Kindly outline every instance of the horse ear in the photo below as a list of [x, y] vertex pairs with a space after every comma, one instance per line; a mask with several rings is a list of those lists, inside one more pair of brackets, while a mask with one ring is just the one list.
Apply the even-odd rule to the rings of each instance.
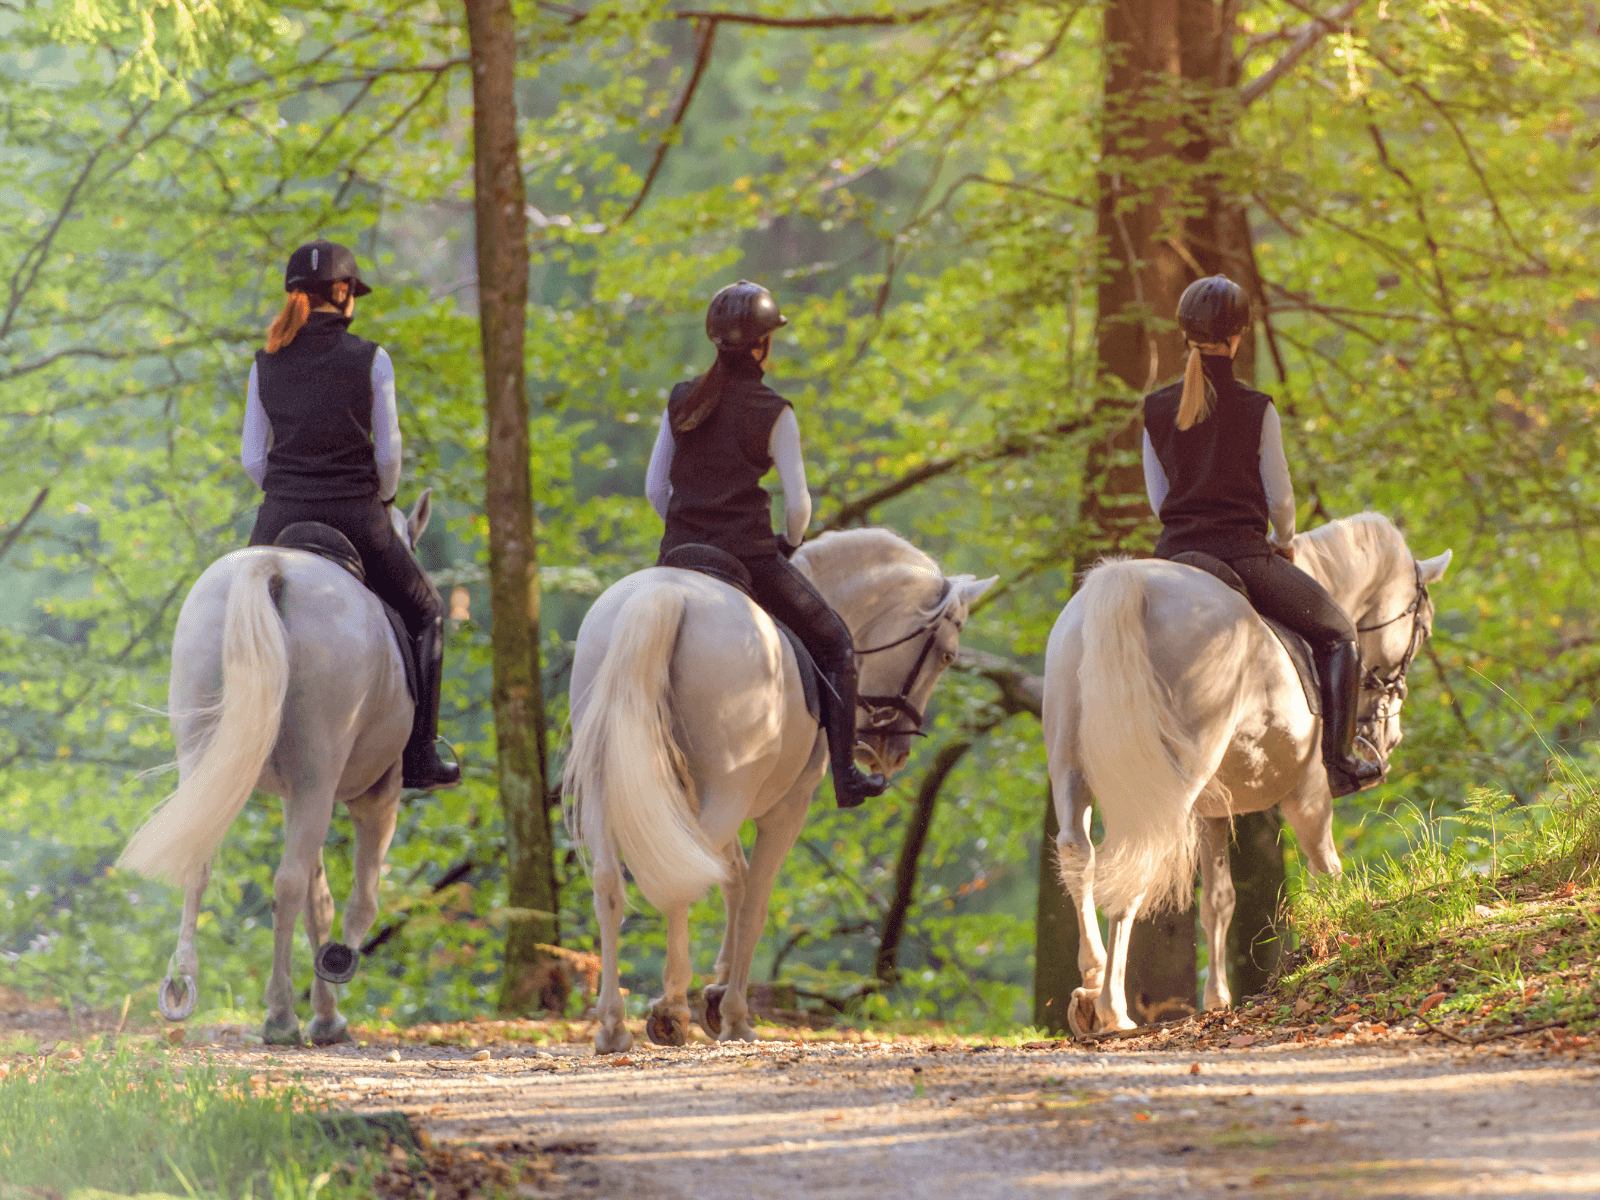
[[1420, 580], [1423, 585], [1430, 585], [1439, 582], [1443, 577], [1452, 558], [1452, 551], [1448, 549], [1440, 555], [1432, 558], [1417, 560], [1417, 567]]
[[998, 581], [998, 575], [983, 580], [979, 580], [969, 574], [952, 577], [951, 582], [956, 589], [963, 603], [969, 606], [985, 593], [992, 586]]
[[410, 513], [407, 523], [410, 543], [413, 548], [417, 545], [431, 518], [431, 502], [432, 488], [427, 488], [422, 492]]

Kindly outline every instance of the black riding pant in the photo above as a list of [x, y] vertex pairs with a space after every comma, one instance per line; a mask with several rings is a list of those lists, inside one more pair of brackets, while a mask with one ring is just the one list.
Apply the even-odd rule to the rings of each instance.
[[1228, 563], [1241, 577], [1249, 590], [1253, 606], [1263, 615], [1278, 621], [1304, 636], [1319, 657], [1341, 643], [1356, 641], [1356, 630], [1350, 619], [1322, 586], [1308, 574], [1275, 553], [1227, 559]]
[[753, 590], [758, 603], [774, 617], [794, 631], [824, 673], [834, 675], [854, 668], [854, 644], [848, 627], [800, 570], [779, 554], [740, 559], [750, 571]]
[[309, 501], [280, 499], [269, 495], [261, 503], [249, 542], [251, 546], [270, 545], [284, 528], [299, 521], [319, 521], [337, 530], [350, 540], [361, 558], [369, 588], [397, 610], [413, 638], [432, 625], [444, 614], [441, 596], [390, 523], [389, 510], [376, 496], [334, 500]]

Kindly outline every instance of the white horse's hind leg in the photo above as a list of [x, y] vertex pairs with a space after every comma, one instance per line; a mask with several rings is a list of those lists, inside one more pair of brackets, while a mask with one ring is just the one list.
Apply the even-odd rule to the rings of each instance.
[[1061, 831], [1057, 839], [1058, 863], [1065, 886], [1072, 897], [1079, 930], [1078, 963], [1082, 985], [1074, 990], [1068, 1008], [1068, 1028], [1078, 1037], [1097, 1031], [1096, 1003], [1102, 992], [1107, 959], [1096, 914], [1093, 887], [1095, 851], [1090, 836], [1092, 817], [1092, 799], [1082, 772], [1070, 767], [1063, 769], [1054, 786], [1056, 808]]
[[302, 1042], [294, 1004], [292, 961], [295, 926], [320, 863], [320, 852], [330, 824], [333, 799], [331, 785], [307, 797], [284, 798], [285, 836], [284, 854], [274, 880], [274, 962], [266, 993], [267, 1012], [262, 1041], [270, 1045], [297, 1045]]
[[1227, 819], [1201, 818], [1201, 893], [1200, 914], [1208, 949], [1208, 968], [1203, 1002], [1205, 1010], [1225, 1009], [1232, 1003], [1227, 979], [1228, 959], [1228, 933], [1235, 907], [1235, 892], [1229, 859], [1230, 823]]
[[193, 1013], [197, 1003], [199, 965], [195, 939], [201, 902], [212, 870], [212, 861], [207, 861], [196, 878], [186, 889], [177, 945], [169, 964], [168, 973], [159, 986], [158, 1006], [167, 1020], [183, 1020]]
[[645, 1031], [651, 1041], [661, 1045], [680, 1046], [685, 1045], [692, 1016], [687, 997], [687, 989], [692, 977], [689, 943], [688, 906], [679, 904], [666, 912], [667, 937], [666, 960], [663, 971], [663, 994], [652, 1001]]
[[706, 1033], [715, 1038], [722, 1030], [721, 1004], [733, 967], [734, 943], [746, 891], [748, 865], [740, 839], [736, 835], [730, 842], [725, 852], [727, 876], [721, 887], [725, 911], [724, 936], [715, 962], [712, 981], [703, 991], [704, 1016], [702, 1026]]
[[1124, 1030], [1136, 1028], [1138, 1024], [1130, 1018], [1127, 1010], [1126, 973], [1128, 949], [1137, 915], [1144, 898], [1142, 893], [1131, 901], [1126, 912], [1109, 918], [1107, 954], [1109, 965], [1105, 984], [1095, 1004], [1097, 1021], [1103, 1030]]
[[601, 936], [601, 979], [597, 1007], [598, 1024], [594, 1039], [596, 1053], [619, 1053], [627, 1050], [633, 1045], [633, 1037], [625, 1024], [625, 1011], [619, 983], [618, 952], [621, 925], [625, 914], [625, 894], [620, 862], [615, 848], [607, 844], [597, 849], [590, 845], [594, 853], [593, 882], [594, 907]]

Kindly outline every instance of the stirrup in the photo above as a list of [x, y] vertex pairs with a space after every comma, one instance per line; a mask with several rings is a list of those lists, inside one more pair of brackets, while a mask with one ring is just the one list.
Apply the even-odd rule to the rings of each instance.
[[[406, 756], [402, 757], [402, 786], [412, 790], [432, 791], [445, 790], [458, 786], [462, 779], [458, 753], [453, 745], [439, 734], [425, 749], [432, 761], [408, 762]], [[450, 763], [440, 759], [434, 746], [442, 740], [458, 761]], [[418, 751], [419, 758], [425, 751]]]
[[1371, 741], [1362, 735], [1358, 735], [1353, 739], [1352, 749], [1357, 742], [1363, 745], [1373, 754], [1370, 760], [1359, 756], [1351, 755], [1372, 770], [1373, 774], [1356, 774], [1346, 769], [1342, 762], [1326, 763], [1332, 797], [1336, 799], [1375, 787], [1386, 779], [1388, 766]]

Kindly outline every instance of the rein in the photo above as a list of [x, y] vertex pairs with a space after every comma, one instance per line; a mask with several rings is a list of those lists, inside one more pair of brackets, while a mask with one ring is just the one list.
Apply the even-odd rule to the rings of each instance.
[[1412, 629], [1407, 650], [1395, 668], [1388, 675], [1380, 675], [1375, 668], [1367, 668], [1362, 675], [1361, 691], [1379, 693], [1380, 700], [1371, 718], [1358, 721], [1358, 728], [1363, 729], [1362, 738], [1372, 744], [1380, 723], [1386, 722], [1391, 714], [1391, 706], [1396, 710], [1407, 696], [1406, 676], [1429, 633], [1423, 620], [1430, 601], [1427, 586], [1422, 582], [1420, 566], [1413, 562], [1416, 578], [1416, 592], [1410, 605], [1400, 613], [1386, 621], [1357, 627], [1357, 634], [1382, 630], [1409, 616], [1412, 620]]
[[[924, 714], [911, 704], [909, 697], [935, 644], [939, 625], [950, 617], [945, 610], [952, 586], [947, 578], [937, 602], [938, 615], [900, 638], [874, 647], [854, 650], [858, 658], [892, 649], [925, 635], [926, 639], [898, 693], [894, 696], [857, 694], [857, 706], [868, 714], [867, 725], [858, 728], [858, 734], [928, 736], [923, 730]], [[909, 729], [893, 728], [902, 715], [912, 723]]]

